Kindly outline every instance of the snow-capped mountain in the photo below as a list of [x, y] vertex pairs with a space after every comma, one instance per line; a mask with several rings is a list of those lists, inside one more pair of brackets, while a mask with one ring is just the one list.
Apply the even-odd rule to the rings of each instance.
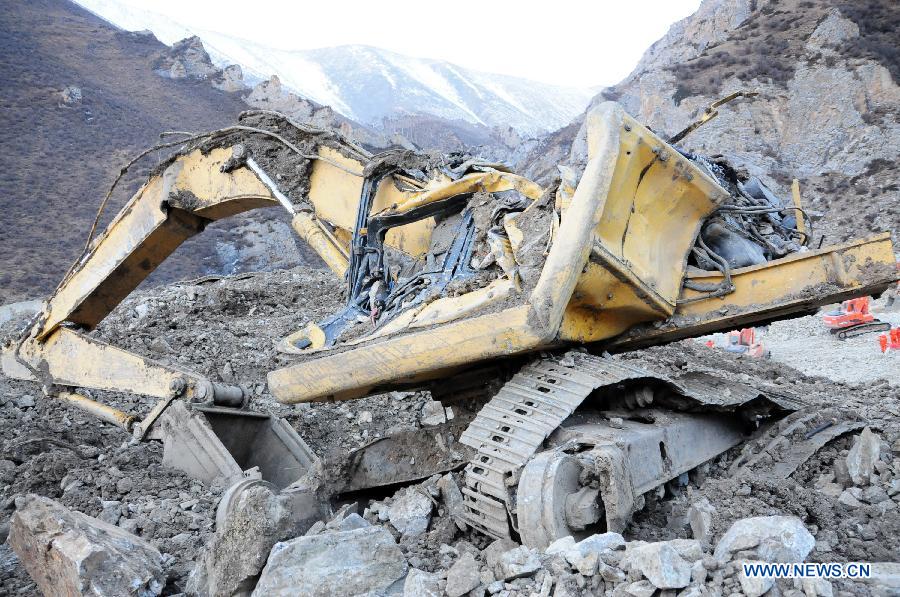
[[166, 16], [133, 7], [115, 0], [75, 0], [82, 6], [119, 27], [128, 30], [149, 30], [166, 45], [193, 35], [198, 35], [217, 66], [239, 64], [248, 80], [263, 80], [276, 73], [284, 86], [316, 102], [329, 106], [349, 118], [368, 125], [380, 125], [384, 119], [414, 114], [425, 114], [489, 126], [510, 126], [522, 133], [531, 135], [563, 127], [584, 110], [594, 93], [591, 89], [573, 88], [545, 84], [514, 77], [480, 72], [441, 61], [407, 56], [369, 46], [349, 45], [309, 50], [287, 51], [212, 31], [188, 27]]

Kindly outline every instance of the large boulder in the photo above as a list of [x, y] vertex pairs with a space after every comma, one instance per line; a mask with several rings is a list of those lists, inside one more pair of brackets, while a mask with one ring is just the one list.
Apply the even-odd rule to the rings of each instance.
[[253, 593], [253, 597], [268, 597], [304, 595], [310, 597], [325, 597], [383, 592], [406, 575], [408, 564], [389, 531], [382, 527], [372, 526], [349, 531], [323, 533], [298, 538], [275, 544]]
[[861, 433], [856, 439], [846, 458], [847, 470], [850, 478], [854, 485], [860, 486], [869, 485], [874, 471], [875, 464], [878, 460], [880, 453], [880, 439], [878, 435], [872, 432], [869, 427], [865, 427]]
[[8, 541], [22, 565], [44, 595], [63, 595], [130, 596], [150, 597], [161, 593], [166, 577], [162, 554], [150, 543], [117, 527], [79, 512], [69, 510], [51, 499], [35, 495], [28, 495], [17, 502], [17, 509], [12, 517]]
[[431, 499], [416, 487], [409, 487], [397, 493], [390, 506], [388, 516], [391, 523], [402, 535], [417, 536], [422, 534], [427, 530], [431, 517], [433, 505]]
[[305, 531], [311, 523], [309, 519], [298, 517], [296, 505], [291, 500], [291, 496], [276, 491], [267, 483], [252, 484], [238, 494], [228, 511], [221, 517], [214, 536], [203, 549], [196, 565], [188, 580], [187, 591], [191, 595], [209, 596], [230, 595], [250, 592], [263, 568], [274, 545], [279, 541], [293, 537]]
[[499, 579], [506, 581], [522, 577], [529, 576], [541, 569], [541, 560], [536, 550], [523, 546], [521, 546], [503, 553], [500, 557], [495, 573]]
[[597, 572], [601, 559], [601, 555], [605, 552], [621, 549], [625, 547], [624, 537], [614, 531], [590, 536], [573, 545], [563, 553], [565, 559], [582, 575], [589, 576]]
[[444, 593], [443, 588], [446, 582], [439, 575], [416, 569], [410, 569], [405, 580], [403, 588], [403, 597], [443, 597]]
[[722, 561], [728, 560], [735, 551], [753, 551], [757, 559], [768, 562], [803, 562], [815, 544], [815, 539], [798, 518], [789, 516], [768, 516], [748, 518], [736, 521], [723, 536], [715, 548], [714, 557]]
[[460, 597], [471, 591], [481, 584], [479, 566], [472, 553], [464, 553], [453, 565], [448, 572], [445, 591], [449, 597]]
[[679, 589], [687, 586], [691, 579], [691, 565], [679, 555], [678, 550], [667, 542], [642, 544], [631, 548], [630, 544], [621, 563], [623, 568], [638, 571], [658, 589]]
[[[775, 581], [774, 577], [758, 576], [748, 576], [745, 574], [742, 566], [738, 575], [738, 579], [745, 597], [759, 597], [771, 589]], [[765, 563], [763, 562], [752, 560], [742, 562], [742, 564], [753, 565], [760, 565]]]
[[694, 539], [704, 542], [708, 541], [710, 537], [713, 522], [713, 518], [716, 513], [716, 509], [712, 505], [707, 498], [704, 497], [693, 503], [690, 507], [687, 514], [688, 520]]

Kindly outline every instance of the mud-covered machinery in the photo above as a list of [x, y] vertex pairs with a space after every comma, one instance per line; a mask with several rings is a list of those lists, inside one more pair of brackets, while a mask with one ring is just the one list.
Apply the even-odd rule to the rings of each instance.
[[[258, 477], [288, 491], [297, 490], [316, 459], [286, 422], [249, 411], [244, 391], [100, 342], [88, 333], [185, 239], [202, 231], [207, 224], [251, 209], [279, 205], [290, 213], [294, 229], [346, 285], [344, 309], [283, 339], [279, 347], [294, 362], [268, 374], [269, 389], [281, 403], [345, 400], [391, 390], [427, 387], [442, 402], [455, 405], [458, 416], [446, 425], [381, 440], [349, 456], [341, 491], [391, 484], [465, 466], [463, 521], [492, 536], [515, 536], [541, 547], [559, 536], [623, 527], [648, 491], [675, 480], [738, 443], [759, 422], [802, 405], [789, 396], [766, 395], [733, 380], [698, 374], [667, 377], [644, 371], [608, 354], [812, 312], [819, 306], [852, 297], [877, 294], [898, 280], [889, 235], [811, 249], [802, 208], [780, 203], [764, 186], [723, 164], [681, 151], [627, 115], [619, 105], [605, 102], [587, 114], [588, 158], [582, 172], [565, 167], [561, 183], [544, 188], [499, 166], [465, 158], [393, 151], [372, 155], [334, 133], [313, 129], [272, 112], [245, 112], [239, 125], [167, 143], [182, 149], [164, 163], [81, 256], [21, 338], [4, 349], [2, 365], [6, 375], [41, 382], [49, 396], [65, 399], [141, 436], [164, 440], [167, 460], [203, 479]], [[130, 392], [159, 399], [142, 420], [85, 397], [77, 388]], [[415, 450], [417, 466], [396, 454]]]

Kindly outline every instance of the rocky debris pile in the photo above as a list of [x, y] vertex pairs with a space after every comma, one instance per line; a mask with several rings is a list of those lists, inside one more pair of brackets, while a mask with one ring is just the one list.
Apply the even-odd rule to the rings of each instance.
[[[442, 526], [449, 498], [430, 480], [418, 486], [404, 489], [383, 503], [371, 503], [362, 516], [340, 514], [327, 523], [317, 523], [305, 536], [275, 545], [254, 594], [281, 594], [289, 587], [302, 587], [304, 594], [349, 594], [387, 590], [402, 584], [404, 597], [435, 595], [458, 597], [466, 595], [543, 595], [576, 596], [600, 594], [649, 597], [659, 590], [678, 591], [680, 595], [731, 594], [737, 592], [756, 597], [768, 591], [775, 583], [774, 579], [757, 579], [743, 575], [743, 562], [803, 562], [814, 548], [815, 540], [799, 519], [788, 516], [757, 517], [736, 521], [715, 545], [695, 539], [678, 539], [657, 542], [629, 541], [617, 533], [596, 534], [577, 541], [571, 536], [556, 540], [543, 552], [502, 539], [484, 544], [484, 537], [461, 536], [457, 528]], [[779, 581], [787, 595], [792, 589], [815, 595], [832, 595], [829, 582], [820, 580], [809, 593], [806, 586], [794, 587], [790, 581]]]
[[[0, 428], [3, 440], [0, 444], [0, 529], [9, 523], [17, 504], [27, 495], [36, 494], [54, 499], [64, 506], [93, 517], [150, 542], [169, 559], [168, 571], [176, 584], [194, 568], [193, 560], [214, 529], [214, 514], [222, 488], [205, 486], [162, 464], [162, 448], [156, 443], [133, 444], [118, 428], [98, 422], [95, 418], [44, 398], [31, 384], [2, 379], [0, 383]], [[0, 593], [13, 593], [29, 584], [28, 575], [21, 566], [14, 566], [9, 574], [0, 575]], [[109, 401], [120, 408], [148, 407], [124, 398]], [[7, 545], [0, 545], [0, 561], [14, 556]]]
[[[759, 543], [715, 556], [723, 537], [741, 520], [780, 517], [801, 521], [815, 543], [806, 561], [893, 561], [900, 550], [900, 424], [900, 391], [886, 382], [857, 386], [806, 375], [777, 362], [739, 357], [689, 341], [615, 357], [661, 373], [716, 372], [766, 390], [803, 396], [817, 412], [828, 414], [837, 406], [844, 417], [857, 416], [871, 426], [828, 443], [786, 480], [768, 478], [766, 469], [790, 456], [792, 436], [782, 439], [757, 469], [733, 477], [729, 470], [740, 450], [727, 453], [690, 475], [690, 484], [646, 495], [646, 504], [621, 536], [602, 534], [581, 540], [564, 540], [553, 549], [539, 552], [508, 542], [492, 542], [468, 529], [459, 515], [462, 502], [459, 473], [443, 474], [385, 496], [349, 497], [358, 502], [302, 532], [282, 524], [270, 496], [257, 495], [256, 510], [265, 518], [217, 524], [215, 513], [223, 488], [206, 486], [163, 466], [158, 443], [130, 443], [121, 431], [47, 399], [31, 384], [0, 378], [0, 526], [9, 521], [18, 499], [33, 492], [116, 526], [153, 544], [169, 562], [167, 591], [221, 587], [249, 586], [270, 562], [271, 548], [304, 537], [324, 537], [284, 555], [301, 554], [305, 567], [316, 567], [314, 553], [333, 554], [342, 533], [387, 531], [409, 570], [390, 583], [390, 590], [408, 594], [477, 593], [587, 595], [601, 588], [624, 596], [664, 591], [744, 592], [738, 561], [763, 561], [775, 551], [767, 535], [759, 535]], [[289, 407], [276, 403], [266, 387], [265, 373], [286, 361], [273, 349], [277, 339], [337, 310], [341, 286], [323, 271], [297, 269], [231, 278], [198, 280], [135, 294], [120, 305], [94, 335], [125, 348], [220, 379], [245, 384], [253, 393], [253, 407], [286, 417], [319, 456], [339, 462], [352, 449], [394, 432], [420, 429], [440, 420], [440, 412], [426, 392], [399, 392], [358, 401]], [[33, 592], [34, 584], [6, 545], [0, 545], [1, 592]], [[147, 413], [152, 401], [133, 396], [95, 392], [95, 397], [134, 414]], [[834, 580], [833, 591], [861, 591], [860, 585]], [[815, 418], [796, 431], [801, 437], [825, 423]], [[838, 501], [844, 490], [852, 496], [860, 491], [857, 508]], [[808, 538], [796, 529], [787, 545], [808, 545]], [[690, 581], [682, 588], [661, 589], [663, 584], [681, 584], [687, 565]], [[780, 592], [804, 591], [790, 582], [778, 581]], [[693, 579], [698, 560], [704, 565], [704, 581]], [[357, 560], [353, 570], [367, 570], [367, 560]], [[889, 566], [878, 582], [889, 583]], [[752, 542], [741, 530], [742, 546]], [[208, 558], [218, 544], [219, 558]], [[227, 551], [247, 558], [227, 558]]]
[[112, 595], [148, 597], [162, 593], [166, 576], [166, 562], [163, 556], [152, 544], [111, 524], [68, 509], [53, 500], [35, 495], [28, 495], [17, 500], [15, 513], [11, 521], [8, 541], [18, 559], [45, 595]]
[[882, 512], [896, 511], [900, 502], [900, 457], [896, 458], [892, 456], [892, 450], [900, 451], [900, 443], [892, 447], [888, 445], [874, 432], [868, 426], [859, 435], [855, 436], [852, 447], [848, 450], [842, 451], [834, 461], [831, 471], [820, 474], [815, 480], [814, 486], [819, 492], [836, 499], [842, 504], [853, 510], [869, 505]]

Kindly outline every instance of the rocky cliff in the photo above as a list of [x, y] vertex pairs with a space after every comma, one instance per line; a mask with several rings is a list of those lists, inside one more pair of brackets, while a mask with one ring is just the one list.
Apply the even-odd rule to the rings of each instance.
[[[695, 14], [673, 25], [667, 35], [651, 46], [629, 77], [595, 97], [591, 105], [611, 99], [622, 103], [628, 111], [665, 137], [688, 125], [709, 103], [738, 89], [757, 91], [760, 95], [725, 105], [716, 118], [687, 137], [682, 144], [685, 149], [708, 154], [723, 154], [786, 194], [791, 178], [800, 178], [805, 205], [822, 214], [819, 229], [833, 242], [873, 232], [900, 229], [900, 193], [896, 173], [900, 151], [900, 49], [900, 5], [890, 0], [851, 2], [820, 0], [705, 0]], [[586, 157], [583, 117], [570, 126], [523, 149], [517, 157], [531, 175], [549, 179], [562, 155], [578, 166]]]

